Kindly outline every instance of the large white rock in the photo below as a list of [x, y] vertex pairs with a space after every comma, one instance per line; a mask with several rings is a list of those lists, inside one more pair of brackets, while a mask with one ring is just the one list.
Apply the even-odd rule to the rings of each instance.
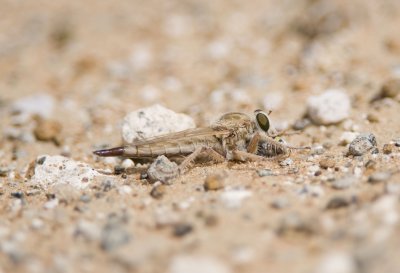
[[321, 125], [325, 125], [334, 124], [339, 122], [349, 117], [351, 106], [350, 98], [344, 91], [336, 89], [331, 89], [318, 96], [312, 96], [308, 99], [307, 104], [307, 109], [308, 115], [312, 121], [316, 124]]
[[68, 184], [73, 187], [79, 189], [83, 189], [87, 187], [94, 178], [101, 175], [101, 174], [88, 165], [84, 163], [61, 156], [56, 156], [42, 155], [37, 158], [33, 166], [31, 171], [33, 174], [30, 182], [39, 184], [43, 187], [46, 188], [60, 184]]
[[122, 134], [123, 140], [127, 143], [131, 143], [136, 140], [152, 137], [169, 133], [176, 132], [195, 127], [195, 124], [192, 118], [184, 114], [176, 113], [160, 105], [157, 104], [152, 106], [134, 111], [125, 116], [122, 126]]

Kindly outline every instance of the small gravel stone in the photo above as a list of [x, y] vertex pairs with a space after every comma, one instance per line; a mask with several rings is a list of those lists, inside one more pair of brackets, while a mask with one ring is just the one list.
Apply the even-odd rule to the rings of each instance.
[[87, 194], [82, 194], [79, 199], [81, 202], [85, 203], [89, 203], [91, 201], [91, 197]]
[[331, 89], [318, 96], [312, 96], [308, 99], [307, 104], [307, 111], [308, 115], [313, 122], [318, 125], [325, 125], [334, 124], [339, 122], [349, 117], [351, 107], [350, 100], [349, 96], [343, 91], [334, 89]]
[[281, 220], [277, 229], [277, 233], [282, 236], [293, 232], [300, 233], [307, 235], [310, 235], [316, 233], [318, 229], [317, 228], [315, 221], [311, 221], [306, 219], [301, 215], [300, 214], [295, 212], [291, 212], [283, 216]]
[[169, 267], [168, 273], [206, 273], [204, 272], [211, 273], [229, 273], [233, 272], [227, 265], [213, 256], [199, 256], [195, 255], [181, 254], [181, 255], [173, 257], [171, 263]]
[[373, 170], [376, 169], [377, 165], [378, 165], [376, 161], [372, 160], [368, 160], [365, 164], [365, 168], [369, 170]]
[[134, 167], [134, 162], [130, 159], [124, 159], [121, 165], [124, 169], [128, 169]]
[[371, 184], [376, 184], [382, 182], [384, 182], [390, 179], [391, 175], [391, 173], [389, 172], [385, 172], [381, 171], [383, 172], [376, 172], [369, 176], [368, 181]]
[[400, 147], [400, 138], [395, 139], [393, 140], [394, 144], [396, 147]]
[[56, 144], [58, 145], [61, 143], [60, 134], [62, 129], [62, 125], [57, 121], [53, 120], [41, 119], [41, 118], [37, 120], [37, 122], [36, 126], [34, 130], [34, 134], [37, 140], [42, 141], [52, 141]]
[[86, 220], [79, 220], [75, 227], [74, 232], [74, 236], [77, 237], [81, 237], [86, 240], [89, 241], [96, 241], [101, 239], [101, 231], [102, 233], [100, 226]]
[[11, 169], [7, 167], [0, 167], [0, 177], [6, 177], [9, 173], [10, 171], [11, 173]]
[[332, 182], [332, 187], [335, 189], [346, 189], [352, 186], [356, 182], [356, 178], [352, 176], [347, 176], [342, 178], [336, 179]]
[[336, 163], [334, 159], [332, 158], [325, 158], [319, 161], [319, 163], [320, 167], [324, 169], [333, 168], [335, 167]]
[[273, 176], [274, 174], [272, 170], [268, 169], [260, 169], [262, 170], [257, 170], [257, 174], [261, 177], [268, 176]]
[[365, 134], [361, 134], [358, 136], [350, 143], [348, 153], [350, 155], [356, 156], [360, 156], [368, 152], [369, 151], [373, 151], [377, 144], [375, 136], [371, 133], [363, 133]]
[[45, 203], [43, 207], [46, 209], [50, 209], [49, 210], [56, 208], [59, 204], [59, 200], [56, 198], [54, 198], [50, 200]]
[[344, 197], [338, 196], [336, 197], [334, 197], [328, 201], [327, 206], [326, 204], [326, 209], [336, 209], [346, 207], [350, 205], [351, 203], [349, 199]]
[[188, 234], [193, 231], [193, 226], [191, 224], [187, 223], [178, 223], [173, 226], [173, 235], [176, 237], [182, 237]]
[[123, 174], [125, 172], [125, 168], [121, 165], [115, 165], [114, 168], [114, 174], [117, 175]]
[[323, 146], [319, 145], [314, 145], [316, 146], [312, 147], [311, 154], [314, 155], [321, 155], [325, 153], [325, 150]]
[[127, 195], [131, 194], [133, 190], [132, 189], [129, 185], [123, 185], [119, 187], [118, 188], [118, 193], [121, 195]]
[[20, 191], [15, 191], [17, 192], [12, 192], [11, 195], [11, 197], [15, 198], [20, 199], [24, 198], [24, 193]]
[[195, 127], [195, 124], [192, 118], [186, 115], [176, 113], [160, 105], [155, 105], [150, 107], [140, 109], [132, 112], [125, 116], [122, 126], [122, 134], [123, 140], [127, 143], [132, 143], [133, 141], [179, 131]]
[[372, 123], [376, 123], [379, 122], [379, 116], [373, 113], [368, 113], [366, 118], [367, 118], [368, 121]]
[[165, 195], [166, 191], [166, 186], [162, 184], [157, 184], [159, 185], [155, 185], [150, 192], [150, 194], [152, 197], [156, 199], [160, 199]]
[[77, 189], [85, 189], [95, 177], [101, 176], [102, 175], [85, 163], [80, 162], [61, 156], [55, 156], [43, 155], [38, 157], [34, 163], [30, 165], [30, 169], [27, 173], [33, 174], [31, 178], [31, 183], [38, 184], [46, 188], [49, 186], [60, 184], [68, 184]]
[[395, 150], [396, 146], [393, 144], [384, 144], [383, 148], [382, 149], [383, 153], [386, 154], [390, 154]]
[[400, 93], [400, 79], [394, 78], [396, 79], [390, 79], [385, 82], [382, 86], [382, 87], [380, 91], [380, 98], [396, 98]]
[[271, 207], [275, 208], [276, 209], [281, 209], [286, 208], [290, 205], [288, 200], [287, 198], [279, 197], [277, 198], [275, 198], [271, 203]]
[[151, 181], [160, 181], [163, 183], [168, 184], [168, 181], [178, 176], [178, 166], [175, 162], [171, 162], [168, 158], [163, 155], [158, 157], [157, 158], [150, 166], [147, 172], [148, 176]]
[[205, 178], [204, 185], [204, 189], [207, 191], [213, 191], [218, 190], [224, 188], [225, 181], [225, 177], [223, 174], [219, 174], [213, 174], [209, 175]]
[[290, 158], [288, 158], [284, 160], [279, 163], [280, 165], [280, 166], [284, 167], [287, 166], [291, 166], [293, 164], [293, 160]]
[[131, 237], [129, 233], [123, 228], [122, 223], [118, 220], [113, 220], [111, 219], [106, 223], [102, 230], [101, 235], [100, 244], [102, 249], [106, 251], [112, 251], [123, 245], [128, 244], [131, 238]]
[[296, 120], [292, 127], [295, 130], [302, 130], [309, 126], [310, 124], [311, 126], [311, 122], [310, 119], [306, 118], [304, 118]]

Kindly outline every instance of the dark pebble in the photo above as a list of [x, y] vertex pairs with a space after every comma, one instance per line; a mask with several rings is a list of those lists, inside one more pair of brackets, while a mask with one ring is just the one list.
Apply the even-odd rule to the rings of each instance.
[[173, 226], [173, 235], [176, 237], [182, 237], [188, 234], [193, 231], [193, 226], [191, 224], [185, 223], [179, 223]]
[[326, 207], [326, 209], [337, 209], [349, 206], [351, 203], [349, 199], [342, 197], [333, 197], [328, 203]]
[[18, 192], [13, 192], [11, 193], [11, 197], [15, 198], [20, 199], [24, 198], [24, 193], [20, 191], [16, 191]]
[[91, 197], [89, 195], [85, 194], [84, 194], [80, 196], [79, 200], [84, 203], [89, 203], [91, 201]]
[[150, 194], [153, 198], [157, 199], [161, 199], [165, 194], [166, 190], [166, 186], [164, 185], [156, 185], [158, 186], [154, 186], [150, 192]]

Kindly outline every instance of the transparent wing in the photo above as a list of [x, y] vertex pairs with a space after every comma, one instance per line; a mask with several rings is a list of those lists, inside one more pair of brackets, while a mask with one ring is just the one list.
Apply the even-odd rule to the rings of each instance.
[[198, 128], [188, 129], [183, 131], [165, 134], [163, 135], [145, 139], [132, 142], [129, 145], [139, 146], [159, 143], [172, 142], [177, 142], [194, 138], [214, 136], [218, 137], [227, 136], [232, 132], [226, 129], [217, 129], [206, 127], [202, 128]]

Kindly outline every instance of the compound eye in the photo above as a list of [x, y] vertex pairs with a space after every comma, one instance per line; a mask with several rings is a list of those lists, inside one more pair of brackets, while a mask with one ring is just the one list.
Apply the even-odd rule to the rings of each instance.
[[259, 126], [262, 130], [266, 132], [268, 131], [270, 127], [270, 123], [267, 115], [263, 113], [258, 113], [256, 116], [256, 120]]

